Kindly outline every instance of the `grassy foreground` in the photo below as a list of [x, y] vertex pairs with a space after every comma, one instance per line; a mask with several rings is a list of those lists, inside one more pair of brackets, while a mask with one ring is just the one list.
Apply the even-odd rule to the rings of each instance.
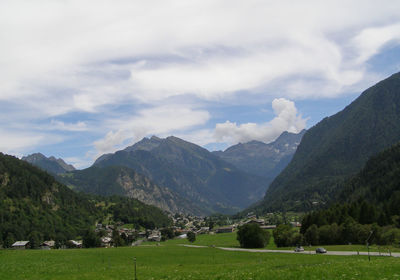
[[[179, 241], [174, 240], [157, 246], [151, 245], [146, 246], [104, 249], [53, 250], [49, 251], [33, 250], [18, 251], [8, 250], [0, 250], [0, 279], [134, 279], [134, 257], [137, 257], [137, 279], [302, 279], [400, 279], [400, 259], [387, 257], [372, 257], [370, 263], [366, 256], [336, 256], [285, 254], [234, 252], [229, 252], [210, 247], [204, 248], [189, 248], [176, 245]], [[232, 238], [231, 234], [223, 236], [209, 238], [221, 238], [223, 244]]]

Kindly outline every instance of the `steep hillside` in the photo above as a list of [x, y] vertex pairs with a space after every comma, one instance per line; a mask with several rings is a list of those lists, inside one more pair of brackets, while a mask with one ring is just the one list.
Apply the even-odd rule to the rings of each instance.
[[153, 206], [149, 206], [135, 199], [112, 197], [108, 198], [89, 196], [76, 193], [58, 182], [49, 174], [26, 162], [13, 157], [0, 153], [0, 243], [9, 243], [13, 240], [27, 240], [34, 231], [44, 239], [72, 239], [82, 235], [85, 230], [104, 220], [117, 222], [119, 221], [131, 223], [146, 227], [161, 227], [172, 223], [167, 215], [159, 209]]
[[10, 233], [17, 239], [27, 238], [30, 232], [36, 231], [40, 232], [49, 237], [61, 234], [70, 238], [73, 238], [93, 224], [100, 214], [93, 203], [75, 193], [66, 187], [56, 182], [54, 178], [45, 172], [25, 162], [10, 156], [4, 155], [0, 153], [0, 197], [1, 227], [0, 232], [4, 238]]
[[202, 212], [194, 205], [174, 192], [167, 188], [158, 186], [144, 176], [139, 174], [130, 168], [118, 166], [111, 166], [103, 167], [93, 166], [83, 170], [78, 170], [59, 176], [60, 180], [73, 189], [87, 193], [107, 196], [118, 195], [137, 199], [147, 204], [155, 206], [169, 212], [176, 213], [184, 212], [194, 214], [199, 214]]
[[376, 223], [381, 226], [393, 225], [400, 228], [400, 143], [399, 143], [371, 158], [360, 172], [352, 178], [345, 182], [343, 187], [338, 196], [335, 204], [326, 209], [312, 212], [304, 217], [302, 225], [302, 232], [306, 232], [309, 227], [314, 224], [318, 226], [330, 225], [334, 223], [338, 225], [354, 221], [361, 224], [371, 224]]
[[222, 159], [234, 165], [238, 168], [248, 173], [263, 177], [271, 181], [288, 165], [301, 141], [301, 139], [305, 132], [304, 130], [297, 134], [286, 132], [284, 132], [274, 141], [268, 144], [258, 141], [252, 141], [245, 143], [240, 143], [230, 147], [224, 151], [212, 152]]
[[42, 154], [40, 153], [36, 153], [22, 158], [22, 161], [23, 160], [30, 163], [35, 166], [52, 174], [61, 174], [66, 173], [66, 172], [75, 170], [75, 168], [71, 165], [65, 163], [64, 160], [60, 159], [61, 158], [57, 159], [56, 158], [52, 156], [48, 158]]
[[303, 210], [311, 209], [316, 205], [330, 201], [337, 193], [341, 183], [347, 178], [358, 172], [363, 166], [369, 157], [396, 143], [400, 140], [400, 74], [399, 72], [365, 91], [353, 102], [342, 111], [323, 120], [306, 132], [291, 162], [277, 178], [273, 181], [268, 190], [263, 201], [255, 209], [260, 212], [282, 209]]
[[232, 213], [251, 204], [261, 198], [267, 187], [267, 182], [261, 177], [250, 175], [240, 170], [204, 149], [198, 146], [175, 137], [170, 137], [162, 139], [153, 136], [150, 140], [146, 138], [132, 146], [112, 154], [104, 155], [97, 160], [94, 165], [98, 167], [115, 166], [124, 166], [130, 168], [154, 181], [157, 185], [167, 187], [203, 210], [202, 214], [209, 214], [215, 212]]

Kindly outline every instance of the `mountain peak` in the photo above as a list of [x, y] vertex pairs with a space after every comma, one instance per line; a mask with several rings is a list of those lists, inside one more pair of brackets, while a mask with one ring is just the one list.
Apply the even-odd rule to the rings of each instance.
[[47, 157], [40, 153], [35, 153], [21, 158], [23, 160], [44, 170], [50, 173], [55, 174], [60, 174], [75, 170], [74, 166], [69, 164], [65, 163], [65, 161], [60, 158], [57, 159], [53, 156]]

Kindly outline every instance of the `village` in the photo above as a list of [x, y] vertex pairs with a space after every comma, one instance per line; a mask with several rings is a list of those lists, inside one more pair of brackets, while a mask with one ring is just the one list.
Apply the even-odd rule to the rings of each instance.
[[[278, 221], [278, 225], [282, 219], [280, 214], [269, 213], [264, 217], [261, 218], [251, 212], [244, 218], [236, 220], [232, 220], [227, 216], [215, 218], [194, 216], [181, 214], [169, 215], [173, 222], [173, 226], [167, 228], [143, 229], [136, 229], [131, 227], [131, 225], [125, 225], [120, 222], [114, 224], [108, 225], [97, 223], [94, 231], [100, 242], [97, 247], [102, 247], [107, 248], [125, 246], [138, 246], [145, 242], [155, 242], [159, 245], [163, 241], [170, 239], [186, 239], [189, 231], [196, 235], [207, 234], [232, 233], [239, 227], [246, 224], [253, 223], [258, 224], [262, 230], [272, 230], [276, 228], [276, 223], [271, 223]], [[86, 247], [82, 239], [77, 240], [68, 240], [62, 244], [58, 244], [53, 240], [42, 241], [35, 249], [49, 250], [52, 249], [74, 249]], [[24, 240], [12, 243], [11, 249], [33, 249], [30, 241]], [[287, 222], [293, 227], [301, 228], [301, 223], [297, 221], [298, 217], [290, 217], [293, 221]]]

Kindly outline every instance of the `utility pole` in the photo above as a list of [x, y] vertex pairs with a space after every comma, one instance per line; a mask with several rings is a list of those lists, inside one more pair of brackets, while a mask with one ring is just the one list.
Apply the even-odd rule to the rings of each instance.
[[370, 262], [370, 255], [369, 244], [369, 240], [373, 233], [373, 231], [370, 231], [370, 233], [366, 241], [366, 243], [368, 251], [368, 258]]
[[136, 257], [134, 257], [134, 272], [135, 278], [133, 279], [137, 280], [137, 272], [136, 261]]

